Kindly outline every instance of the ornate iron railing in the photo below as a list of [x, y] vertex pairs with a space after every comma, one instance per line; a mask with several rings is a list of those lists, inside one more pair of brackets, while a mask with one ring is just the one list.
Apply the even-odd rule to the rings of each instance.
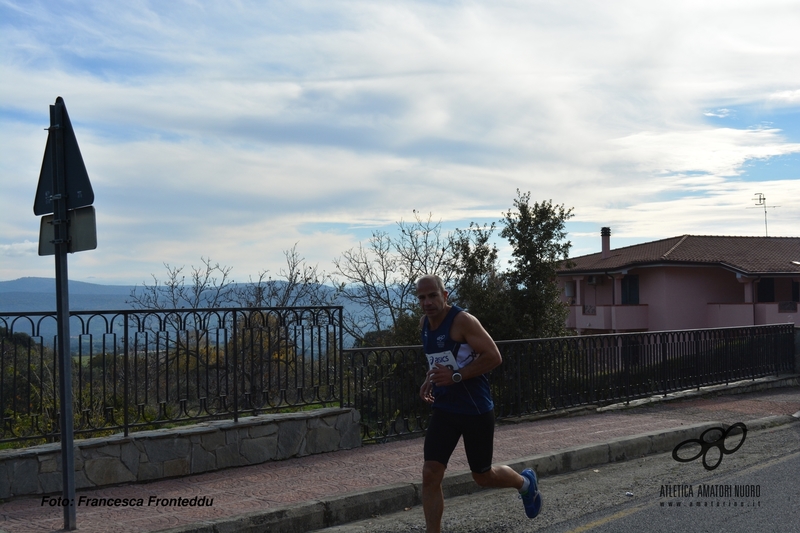
[[[131, 310], [70, 313], [74, 423], [76, 435], [90, 436], [206, 420], [299, 409], [310, 406], [341, 405], [342, 307], [298, 307], [294, 308]], [[57, 383], [58, 364], [53, 348], [57, 329], [55, 313], [0, 314], [0, 404], [2, 411], [0, 442], [45, 442], [59, 439], [59, 427]]]
[[[71, 323], [75, 430], [78, 436], [93, 436], [207, 420], [334, 405], [359, 409], [365, 443], [423, 433], [431, 410], [417, 395], [427, 367], [419, 346], [342, 350], [341, 307], [279, 308], [72, 312]], [[789, 324], [749, 327], [586, 336], [497, 342], [505, 362], [491, 373], [496, 415], [500, 420], [578, 406], [619, 402], [670, 392], [794, 371], [794, 328]], [[57, 363], [54, 351], [56, 313], [0, 314], [0, 405], [2, 412], [0, 442], [33, 443], [58, 440]]]
[[[602, 405], [722, 383], [794, 371], [794, 329], [791, 324], [747, 327], [601, 335], [497, 342], [504, 359], [503, 364], [491, 373], [491, 378], [496, 414], [499, 419], [518, 417], [586, 405]], [[430, 408], [419, 399], [418, 392], [427, 368], [419, 346], [409, 347], [366, 348], [344, 351], [344, 405], [358, 408], [361, 413], [364, 442], [374, 442], [425, 432]]]

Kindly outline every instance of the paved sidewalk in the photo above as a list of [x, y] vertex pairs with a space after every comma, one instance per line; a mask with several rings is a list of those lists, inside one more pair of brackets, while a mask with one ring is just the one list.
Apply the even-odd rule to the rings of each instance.
[[[324, 504], [355, 493], [367, 500], [389, 495], [387, 485], [413, 491], [412, 484], [419, 482], [422, 462], [422, 440], [414, 439], [275, 462], [149, 483], [80, 491], [76, 496], [88, 498], [77, 509], [78, 531], [88, 533], [190, 531], [236, 531], [248, 526], [247, 531], [269, 531], [276, 514], [291, 523], [292, 516], [297, 515], [293, 531], [302, 531], [302, 513], [330, 514]], [[584, 445], [635, 441], [626, 437], [655, 432], [665, 435], [670, 431], [710, 422], [784, 423], [790, 420], [787, 416], [756, 422], [767, 417], [800, 414], [800, 387], [794, 386], [740, 394], [692, 396], [674, 401], [658, 401], [628, 409], [605, 409], [580, 416], [553, 418], [497, 426], [494, 462], [511, 464], [518, 460]], [[61, 507], [42, 506], [42, 498], [23, 498], [0, 504], [0, 529], [8, 533], [49, 532], [60, 530], [63, 524]], [[448, 468], [452, 490], [458, 491], [468, 467], [460, 443]], [[159, 500], [196, 497], [212, 501], [210, 505], [199, 507], [149, 504], [151, 496]], [[143, 507], [88, 506], [92, 500], [101, 498], [143, 499]], [[351, 520], [360, 519], [357, 506], [353, 506]]]

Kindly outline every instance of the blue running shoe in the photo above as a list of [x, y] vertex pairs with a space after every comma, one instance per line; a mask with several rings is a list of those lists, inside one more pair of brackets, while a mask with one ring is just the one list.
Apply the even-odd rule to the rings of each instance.
[[526, 469], [520, 474], [529, 480], [530, 482], [527, 492], [520, 495], [524, 505], [526, 514], [531, 519], [536, 517], [540, 513], [542, 505], [542, 497], [538, 489], [538, 480], [535, 472], [531, 469]]

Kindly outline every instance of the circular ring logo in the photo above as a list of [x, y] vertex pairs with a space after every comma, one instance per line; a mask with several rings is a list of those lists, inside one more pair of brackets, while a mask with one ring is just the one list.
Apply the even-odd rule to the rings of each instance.
[[721, 462], [724, 455], [733, 454], [742, 446], [746, 438], [747, 429], [744, 423], [738, 422], [726, 428], [720, 427], [709, 428], [702, 433], [699, 439], [690, 439], [682, 442], [673, 449], [672, 455], [673, 459], [679, 462], [690, 462], [702, 457], [702, 463], [705, 469], [710, 471], [716, 469]]

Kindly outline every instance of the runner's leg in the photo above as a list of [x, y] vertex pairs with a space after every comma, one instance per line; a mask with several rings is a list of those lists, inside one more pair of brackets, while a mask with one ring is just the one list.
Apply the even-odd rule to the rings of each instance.
[[444, 506], [442, 487], [442, 482], [448, 461], [459, 440], [461, 433], [451, 414], [434, 409], [431, 414], [429, 426], [426, 433], [424, 448], [424, 456], [422, 492], [423, 508], [426, 520], [426, 527], [427, 533], [439, 533], [441, 529], [441, 522]]

